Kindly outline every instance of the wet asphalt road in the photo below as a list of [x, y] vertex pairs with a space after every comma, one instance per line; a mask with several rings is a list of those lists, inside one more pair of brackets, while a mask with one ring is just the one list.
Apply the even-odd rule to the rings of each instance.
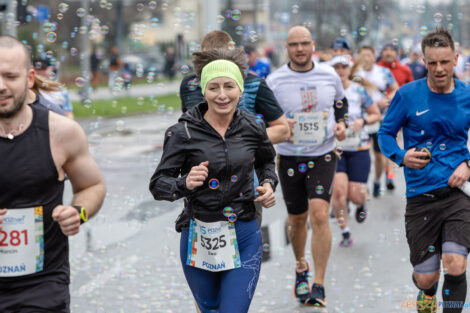
[[[72, 312], [86, 313], [91, 312], [127, 313], [136, 312], [195, 312], [192, 298], [182, 272], [179, 257], [179, 234], [174, 231], [174, 222], [182, 207], [182, 202], [155, 202], [148, 190], [148, 182], [159, 161], [165, 129], [177, 121], [177, 112], [161, 112], [150, 115], [125, 117], [120, 119], [92, 119], [80, 121], [87, 133], [91, 151], [104, 174], [108, 190], [104, 205], [99, 214], [82, 227], [80, 234], [70, 239]], [[417, 291], [411, 281], [411, 268], [404, 229], [404, 181], [402, 170], [397, 170], [397, 189], [393, 192], [385, 191], [379, 199], [371, 199], [366, 203], [369, 210], [367, 221], [361, 225], [352, 220], [350, 226], [354, 240], [353, 246], [348, 248], [339, 247], [340, 233], [338, 225], [334, 220], [330, 221], [333, 237], [333, 244], [326, 277], [327, 312], [388, 313], [415, 312], [416, 308], [406, 308], [407, 302], [415, 299]], [[292, 313], [297, 312], [319, 312], [298, 305], [293, 297], [294, 261], [291, 245], [285, 245], [284, 224], [287, 215], [279, 187], [276, 206], [265, 210], [263, 225], [269, 229], [270, 249], [270, 259], [263, 263], [259, 281], [251, 307], [250, 312]], [[65, 199], [71, 199], [70, 186], [67, 186]]]

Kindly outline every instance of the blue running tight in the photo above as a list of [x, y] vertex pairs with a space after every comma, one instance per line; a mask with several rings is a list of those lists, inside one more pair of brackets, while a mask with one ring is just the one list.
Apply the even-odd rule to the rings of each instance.
[[258, 281], [262, 257], [262, 242], [261, 233], [257, 221], [256, 219], [249, 221], [236, 221], [235, 226], [242, 267], [230, 270], [218, 272], [212, 272], [186, 265], [188, 240], [189, 229], [182, 230], [180, 244], [180, 256], [185, 276], [194, 297], [202, 313], [239, 313], [248, 312], [249, 307]]

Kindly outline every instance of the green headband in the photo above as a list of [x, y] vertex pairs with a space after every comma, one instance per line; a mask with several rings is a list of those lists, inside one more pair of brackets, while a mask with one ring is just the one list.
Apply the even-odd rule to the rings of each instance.
[[203, 96], [204, 95], [207, 83], [213, 79], [219, 77], [227, 77], [233, 79], [237, 84], [242, 92], [244, 91], [243, 78], [240, 70], [238, 66], [233, 62], [223, 59], [219, 59], [221, 60], [216, 60], [209, 63], [203, 67], [201, 75], [201, 79], [200, 84]]

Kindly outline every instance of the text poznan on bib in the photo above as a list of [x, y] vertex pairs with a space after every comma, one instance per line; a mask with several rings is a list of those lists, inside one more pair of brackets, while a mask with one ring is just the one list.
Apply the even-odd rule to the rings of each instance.
[[239, 252], [235, 228], [235, 225], [226, 221], [207, 223], [195, 219], [191, 219], [188, 240], [188, 244], [187, 265], [214, 272], [228, 270], [241, 267]]
[[43, 270], [44, 258], [43, 212], [43, 206], [33, 208], [9, 209], [3, 217], [2, 229], [0, 232], [0, 277], [17, 277], [35, 273]]

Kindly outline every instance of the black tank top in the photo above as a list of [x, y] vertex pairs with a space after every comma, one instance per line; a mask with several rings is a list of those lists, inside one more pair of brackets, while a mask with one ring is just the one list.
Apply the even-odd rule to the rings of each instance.
[[[64, 182], [58, 180], [58, 173], [51, 154], [48, 117], [49, 111], [37, 106], [32, 106], [33, 116], [31, 125], [21, 134], [11, 139], [0, 137], [0, 208], [29, 208], [43, 206], [43, 231], [44, 255], [43, 269], [35, 273], [16, 277], [0, 277], [0, 288], [18, 288], [30, 286], [40, 282], [51, 281], [69, 284], [68, 238], [61, 231], [58, 223], [52, 220], [52, 211], [57, 205], [62, 204]], [[0, 233], [0, 240], [4, 237]]]

